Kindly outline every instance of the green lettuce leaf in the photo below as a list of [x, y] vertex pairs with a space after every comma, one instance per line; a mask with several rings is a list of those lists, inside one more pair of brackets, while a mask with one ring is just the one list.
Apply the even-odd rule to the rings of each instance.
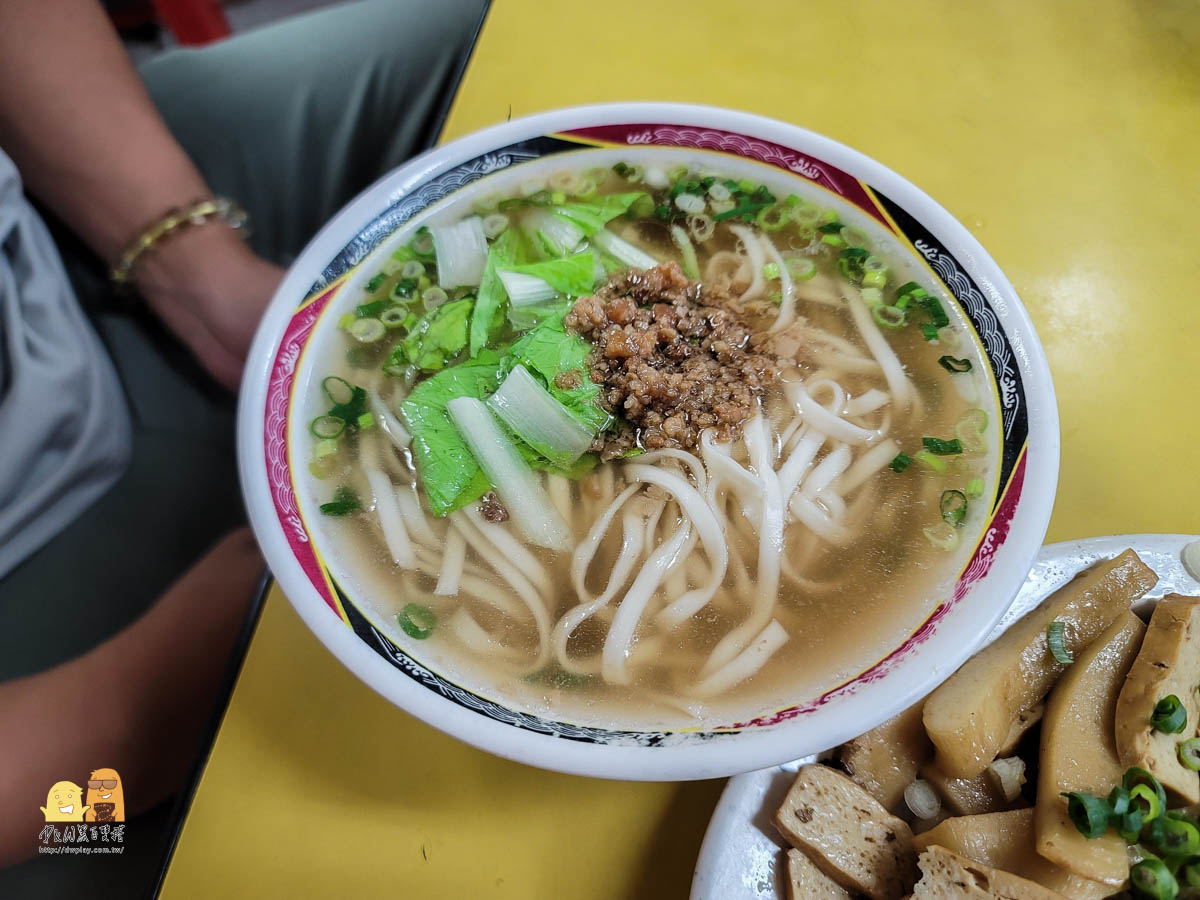
[[484, 399], [494, 391], [501, 381], [500, 366], [503, 356], [495, 350], [482, 349], [476, 357], [444, 370], [419, 383], [401, 405], [401, 411], [412, 437], [411, 449], [434, 515], [443, 516], [479, 498], [492, 487], [446, 411], [447, 402], [458, 397]]
[[[552, 396], [566, 407], [575, 419], [596, 432], [606, 429], [612, 422], [612, 417], [597, 404], [602, 387], [591, 380], [586, 362], [593, 348], [589, 343], [579, 336], [568, 333], [563, 322], [566, 309], [550, 316], [518, 339], [509, 350], [501, 368], [501, 379], [516, 365], [520, 364], [541, 381]], [[565, 372], [576, 372], [580, 383], [578, 387], [565, 389], [558, 386], [555, 376]]]
[[611, 220], [627, 212], [632, 205], [641, 197], [646, 196], [644, 192], [605, 195], [590, 202], [580, 202], [566, 203], [553, 208], [553, 213], [570, 221], [590, 237], [606, 225]]
[[594, 284], [595, 270], [595, 257], [589, 250], [548, 261], [519, 265], [500, 266], [501, 270], [534, 276], [545, 281], [559, 293], [572, 297], [579, 297], [591, 292]]
[[400, 352], [409, 363], [424, 371], [439, 371], [468, 345], [468, 325], [474, 303], [473, 298], [464, 298], [459, 300], [445, 303], [428, 312], [419, 319], [389, 357], [388, 364], [400, 362], [392, 358]]
[[489, 248], [488, 259], [478, 292], [470, 325], [470, 356], [475, 357], [504, 322], [504, 309], [507, 298], [503, 285], [498, 276], [498, 271], [516, 264], [519, 251], [519, 234], [511, 228], [500, 235]]

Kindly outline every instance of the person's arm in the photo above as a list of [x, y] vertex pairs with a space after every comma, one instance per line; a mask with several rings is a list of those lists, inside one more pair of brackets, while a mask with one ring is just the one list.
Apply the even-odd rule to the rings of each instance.
[[[171, 209], [211, 196], [212, 191], [162, 121], [97, 0], [2, 0], [0, 10], [0, 145], [16, 163], [28, 189], [74, 229], [102, 259], [110, 263], [142, 229]], [[135, 281], [149, 303], [217, 378], [236, 387], [244, 356], [263, 307], [280, 279], [280, 270], [253, 255], [230, 227], [212, 223], [171, 236], [135, 266]]]

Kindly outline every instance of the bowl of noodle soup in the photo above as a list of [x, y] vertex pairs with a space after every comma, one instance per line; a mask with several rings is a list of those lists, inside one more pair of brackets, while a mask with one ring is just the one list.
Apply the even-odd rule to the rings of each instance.
[[272, 571], [307, 626], [363, 682], [423, 721], [490, 752], [549, 769], [603, 777], [668, 780], [726, 776], [818, 752], [871, 728], [931, 690], [976, 648], [1014, 598], [1040, 546], [1051, 511], [1058, 464], [1058, 422], [1049, 370], [1028, 316], [1001, 271], [960, 223], [910, 183], [862, 154], [800, 128], [748, 114], [676, 104], [618, 104], [548, 112], [490, 128], [426, 153], [365, 190], [317, 235], [291, 269], [268, 310], [251, 351], [239, 411], [239, 459], [251, 521]]

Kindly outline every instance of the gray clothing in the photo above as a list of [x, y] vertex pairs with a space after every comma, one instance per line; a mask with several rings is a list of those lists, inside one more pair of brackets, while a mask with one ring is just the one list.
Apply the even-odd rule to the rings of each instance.
[[130, 423], [121, 389], [109, 359], [80, 308], [48, 230], [23, 195], [21, 181], [13, 162], [0, 150], [0, 448], [0, 578], [53, 537], [112, 486], [123, 471], [130, 454]]
[[[198, 49], [172, 50], [142, 67], [144, 81], [173, 133], [196, 162], [215, 192], [237, 200], [251, 214], [254, 250], [286, 265], [321, 225], [360, 190], [434, 141], [486, 3], [482, 0], [381, 0], [333, 7]], [[45, 545], [0, 579], [0, 680], [35, 672], [77, 656], [130, 623], [205, 549], [244, 519], [233, 446], [234, 399], [201, 371], [188, 354], [147, 312], [113, 302], [101, 267], [68, 234], [52, 226], [72, 283], [118, 373], [131, 412], [132, 460], [116, 484]], [[133, 897], [146, 895], [168, 835], [166, 809], [155, 820], [134, 819], [126, 829], [126, 850], [121, 857], [44, 856], [0, 873], [0, 897], [52, 896]]]

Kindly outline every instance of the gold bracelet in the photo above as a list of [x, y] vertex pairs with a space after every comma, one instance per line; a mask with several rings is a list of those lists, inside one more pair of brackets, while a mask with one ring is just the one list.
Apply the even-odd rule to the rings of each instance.
[[245, 210], [227, 198], [215, 197], [195, 202], [187, 206], [173, 209], [142, 231], [126, 248], [110, 269], [110, 280], [120, 288], [128, 284], [135, 264], [143, 254], [174, 233], [189, 226], [200, 226], [211, 220], [220, 221], [239, 232], [244, 239], [248, 234], [248, 216]]

